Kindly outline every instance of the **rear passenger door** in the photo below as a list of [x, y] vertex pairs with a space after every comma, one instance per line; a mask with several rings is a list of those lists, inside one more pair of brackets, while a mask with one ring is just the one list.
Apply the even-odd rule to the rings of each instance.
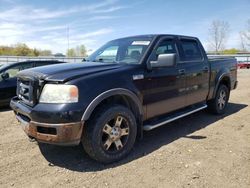
[[201, 102], [205, 101], [208, 94], [209, 88], [209, 66], [208, 62], [203, 56], [202, 48], [197, 40], [189, 38], [180, 38], [178, 45], [178, 47], [180, 54], [180, 59], [179, 63], [183, 65], [184, 65], [183, 72], [185, 73], [186, 79], [186, 106], [187, 106]]

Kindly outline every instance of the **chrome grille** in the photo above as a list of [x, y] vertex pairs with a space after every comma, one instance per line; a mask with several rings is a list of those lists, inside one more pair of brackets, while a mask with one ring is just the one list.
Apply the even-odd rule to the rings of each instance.
[[17, 94], [18, 98], [22, 100], [25, 104], [30, 105], [34, 105], [36, 97], [34, 94], [35, 89], [34, 91], [34, 86], [35, 86], [33, 81], [31, 80], [24, 80], [19, 78], [17, 81]]

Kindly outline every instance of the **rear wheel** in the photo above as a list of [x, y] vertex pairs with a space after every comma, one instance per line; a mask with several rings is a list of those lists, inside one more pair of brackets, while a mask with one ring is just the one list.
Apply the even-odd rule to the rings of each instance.
[[230, 94], [228, 87], [223, 84], [221, 84], [218, 89], [216, 93], [216, 95], [214, 99], [208, 102], [208, 107], [209, 111], [215, 114], [221, 114], [225, 113], [226, 108], [228, 103], [229, 97], [229, 92]]
[[129, 109], [123, 106], [116, 105], [108, 107], [99, 109], [93, 116], [90, 121], [86, 123], [86, 126], [83, 133], [82, 142], [84, 148], [91, 158], [103, 163], [109, 163], [114, 162], [121, 159], [127, 155], [133, 147], [136, 137], [137, 129], [135, 117]]

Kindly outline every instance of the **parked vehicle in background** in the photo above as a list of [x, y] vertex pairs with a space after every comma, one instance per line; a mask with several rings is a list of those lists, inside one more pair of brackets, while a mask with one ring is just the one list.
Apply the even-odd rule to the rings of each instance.
[[250, 69], [250, 62], [245, 61], [244, 63], [244, 61], [240, 61], [239, 63], [238, 61], [238, 68], [242, 69], [247, 68], [245, 69]]
[[128, 154], [134, 145], [136, 138], [142, 138], [143, 130], [148, 131], [208, 107], [211, 112], [217, 114], [223, 114], [227, 107], [230, 91], [237, 87], [237, 63], [235, 58], [208, 58], [202, 45], [198, 39], [194, 37], [171, 35], [143, 35], [119, 39], [109, 42], [95, 52], [82, 63], [76, 63], [37, 68], [23, 71], [18, 74], [18, 81], [17, 96], [11, 100], [11, 106], [27, 135], [41, 142], [63, 145], [78, 145], [81, 141], [85, 150], [93, 159], [103, 163], [109, 163], [119, 160]]
[[19, 71], [31, 68], [48, 65], [63, 63], [65, 63], [66, 62], [52, 60], [50, 61], [27, 61], [9, 64], [2, 64], [2, 66], [0, 66], [0, 106], [5, 106], [9, 105], [9, 103], [12, 97], [16, 96], [16, 91], [17, 81], [16, 76]]

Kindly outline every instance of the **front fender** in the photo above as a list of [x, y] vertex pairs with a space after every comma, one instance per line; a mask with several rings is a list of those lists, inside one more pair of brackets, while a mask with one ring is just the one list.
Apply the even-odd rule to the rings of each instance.
[[115, 88], [106, 91], [100, 94], [95, 98], [91, 101], [91, 102], [87, 107], [82, 117], [82, 121], [87, 121], [96, 107], [104, 100], [112, 96], [119, 95], [123, 95], [128, 97], [133, 100], [133, 101], [136, 105], [138, 108], [139, 112], [142, 117], [143, 113], [143, 109], [142, 104], [138, 97], [134, 93], [127, 89], [123, 88]]

